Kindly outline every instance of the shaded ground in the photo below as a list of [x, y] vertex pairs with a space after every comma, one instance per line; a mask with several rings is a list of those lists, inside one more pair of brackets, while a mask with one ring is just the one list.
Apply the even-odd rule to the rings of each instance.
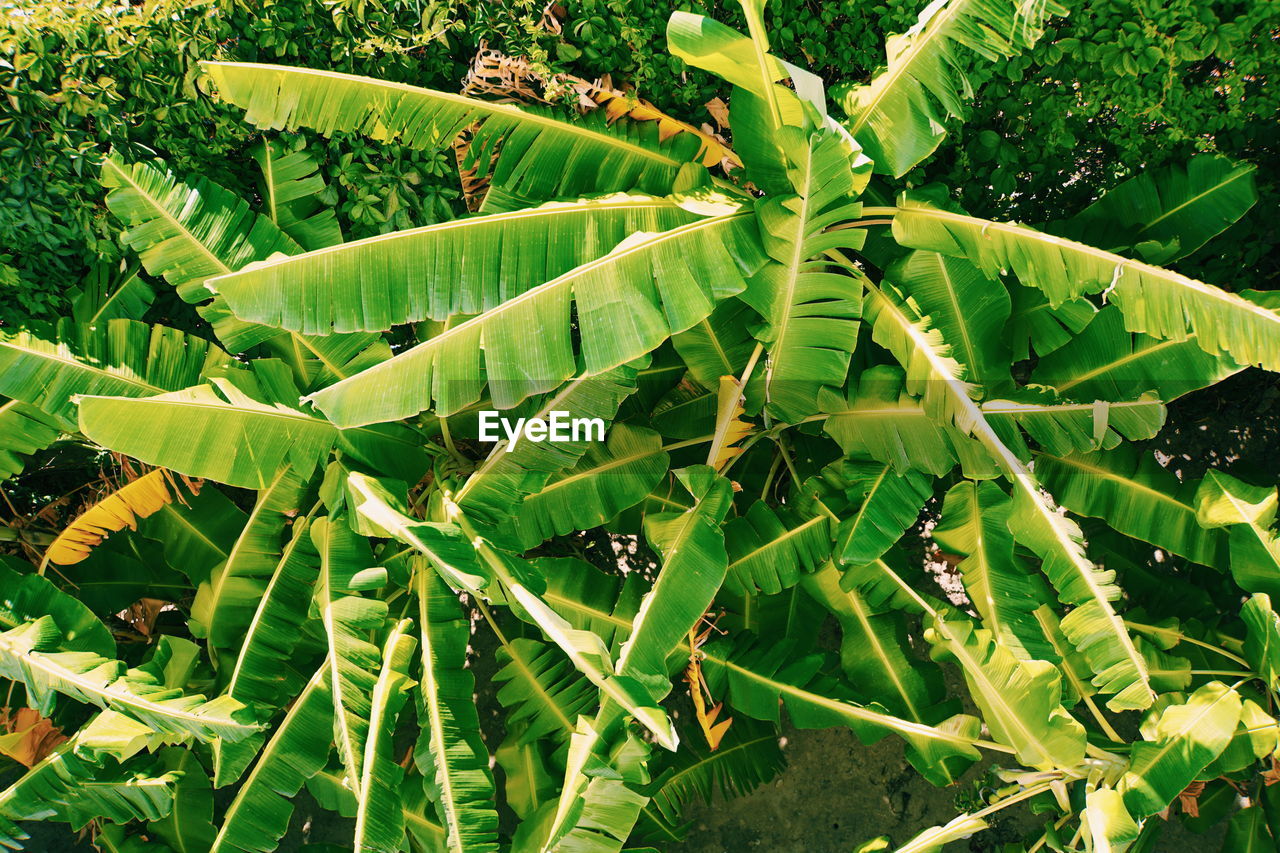
[[[789, 767], [777, 779], [745, 797], [697, 808], [686, 843], [677, 848], [682, 853], [711, 853], [715, 851], [806, 851], [810, 853], [847, 853], [861, 843], [879, 835], [888, 835], [900, 843], [922, 828], [950, 819], [958, 813], [955, 801], [958, 788], [941, 789], [926, 783], [905, 761], [900, 743], [889, 737], [870, 747], [861, 745], [850, 729], [832, 729], [816, 731], [787, 731], [785, 751]], [[981, 773], [975, 769], [968, 774], [976, 779]]]
[[[813, 731], [788, 731], [785, 749], [790, 765], [778, 778], [749, 795], [728, 801], [720, 800], [691, 809], [692, 826], [684, 844], [668, 848], [669, 853], [792, 853], [851, 853], [859, 844], [881, 835], [888, 835], [900, 845], [922, 829], [946, 822], [960, 813], [956, 796], [971, 790], [970, 781], [981, 778], [983, 767], [972, 768], [960, 785], [945, 789], [931, 786], [905, 762], [900, 741], [889, 737], [870, 747], [862, 746], [848, 728]], [[970, 838], [967, 849], [972, 853], [994, 853], [1004, 844], [1036, 830], [1042, 823], [1026, 809], [1013, 805], [990, 830]], [[1225, 822], [1201, 836], [1188, 831], [1176, 819], [1167, 824], [1155, 848], [1160, 853], [1217, 853], [1222, 850]], [[959, 853], [967, 848], [961, 841], [945, 849]]]

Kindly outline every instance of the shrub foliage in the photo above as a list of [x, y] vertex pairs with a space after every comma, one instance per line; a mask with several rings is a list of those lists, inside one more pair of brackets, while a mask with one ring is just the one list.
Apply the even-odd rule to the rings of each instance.
[[[243, 195], [256, 186], [251, 133], [230, 108], [204, 96], [209, 84], [197, 66], [200, 59], [311, 63], [342, 71], [453, 91], [481, 42], [530, 60], [543, 74], [611, 75], [660, 107], [697, 123], [711, 120], [703, 105], [722, 93], [713, 77], [661, 49], [666, 19], [675, 8], [720, 14], [741, 27], [735, 4], [579, 0], [566, 4], [562, 25], [544, 26], [543, 4], [321, 0], [246, 5], [232, 0], [130, 4], [99, 0], [59, 3], [5, 0], [0, 8], [0, 84], [9, 111], [0, 116], [0, 159], [6, 179], [0, 191], [0, 279], [6, 290], [0, 322], [54, 316], [66, 308], [69, 290], [99, 256], [120, 256], [111, 222], [99, 206], [93, 164], [111, 148], [138, 160], [157, 151], [180, 173], [202, 173]], [[979, 94], [969, 123], [949, 122], [949, 138], [912, 181], [936, 180], [961, 189], [966, 206], [978, 213], [1044, 222], [1081, 207], [1140, 169], [1179, 165], [1198, 152], [1215, 152], [1262, 166], [1259, 211], [1276, 206], [1273, 117], [1280, 108], [1274, 86], [1280, 49], [1270, 35], [1275, 3], [1098, 0], [1051, 24], [1038, 49], [995, 66], [959, 58]], [[327, 140], [305, 131], [287, 144], [304, 147], [320, 166], [341, 224], [355, 237], [439, 221], [461, 212], [453, 163], [445, 154], [365, 144], [358, 135], [342, 134]], [[919, 3], [776, 4], [770, 11], [778, 55], [831, 79], [863, 79], [883, 63], [882, 37], [914, 24]], [[1260, 288], [1274, 273], [1275, 228], [1269, 217], [1254, 212], [1241, 227], [1240, 235], [1193, 262], [1204, 278]], [[987, 183], [966, 180], [975, 170], [992, 177]]]

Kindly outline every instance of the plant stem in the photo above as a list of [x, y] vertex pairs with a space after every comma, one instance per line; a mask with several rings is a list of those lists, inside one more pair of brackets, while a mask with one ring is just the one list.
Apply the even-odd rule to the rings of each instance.
[[8, 507], [15, 520], [19, 518], [20, 514], [12, 502], [3, 488], [0, 488], [0, 496]]
[[1123, 743], [1124, 739], [1118, 734], [1102, 713], [1090, 696], [1081, 695], [1095, 720], [1106, 736], [1112, 741], [1116, 743]]
[[1192, 675], [1232, 677], [1250, 679], [1259, 677], [1255, 673], [1249, 672], [1212, 670], [1191, 670], [1188, 672]]
[[452, 439], [451, 433], [446, 418], [441, 417], [437, 419], [440, 426], [442, 439], [449, 454], [457, 461], [465, 464], [469, 462], [457, 449]]
[[856, 228], [863, 228], [872, 226], [891, 225], [894, 219], [890, 218], [884, 218], [880, 219], [873, 218], [869, 219], [862, 219], [838, 224], [825, 229], [826, 232], [831, 232]]
[[728, 472], [733, 466], [756, 442], [765, 437], [768, 433], [758, 432], [747, 437], [741, 447], [742, 451], [733, 457], [720, 472], [723, 475], [727, 476]]
[[[1034, 845], [1027, 850], [1027, 853], [1036, 853], [1047, 844], [1048, 832], [1047, 832], [1039, 838]], [[1054, 831], [1062, 828], [1075, 814], [1067, 814], [1058, 819], [1054, 824]]]
[[974, 818], [982, 819], [1009, 806], [1033, 797], [1050, 790], [1054, 780], [1036, 784], [996, 802], [977, 812], [973, 812], [970, 816]]
[[763, 487], [761, 491], [761, 500], [765, 500], [781, 462], [780, 456], [775, 455], [775, 457], [765, 479]]
[[662, 446], [662, 450], [667, 452], [697, 445], [714, 440], [714, 435], [707, 435], [696, 438], [685, 440]]
[[764, 96], [776, 128], [782, 127], [782, 120], [770, 69], [770, 62], [771, 58], [768, 53], [768, 43], [767, 36], [763, 30], [763, 22], [748, 11], [745, 16], [748, 26], [748, 30], [753, 44], [762, 79]]
[[799, 487], [801, 480], [792, 460], [785, 438], [782, 434], [779, 434], [776, 440], [780, 453], [791, 477], [793, 486]]
[[738, 394], [742, 393], [764, 349], [763, 343], [757, 342], [741, 375], [738, 381]]
[[472, 601], [487, 622], [502, 646], [509, 649], [511, 644], [497, 624], [489, 608], [483, 601], [476, 597], [472, 596]]

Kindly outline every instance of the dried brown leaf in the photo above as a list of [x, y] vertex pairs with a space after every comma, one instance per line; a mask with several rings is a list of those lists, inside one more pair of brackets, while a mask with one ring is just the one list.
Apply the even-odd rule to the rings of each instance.
[[700, 648], [715, 628], [712, 623], [699, 635], [696, 627], [688, 633], [692, 651], [685, 672], [685, 680], [689, 685], [690, 695], [698, 722], [711, 751], [716, 751], [734, 720], [727, 718], [717, 722], [720, 713], [723, 709], [723, 702], [716, 702], [708, 712], [707, 705], [708, 701], [714, 701], [703, 677], [700, 664], [701, 658]]
[[1198, 800], [1206, 786], [1206, 782], [1194, 782], [1179, 794], [1179, 803], [1182, 811], [1190, 817], [1194, 818], [1199, 816]]
[[28, 767], [32, 767], [43, 759], [59, 745], [69, 739], [50, 721], [31, 708], [21, 708], [11, 716], [8, 708], [0, 709], [0, 722], [6, 733], [0, 736], [0, 753]]
[[121, 619], [126, 622], [138, 633], [147, 638], [151, 638], [160, 613], [173, 606], [171, 602], [153, 598], [144, 597], [134, 603], [127, 609], [118, 614]]

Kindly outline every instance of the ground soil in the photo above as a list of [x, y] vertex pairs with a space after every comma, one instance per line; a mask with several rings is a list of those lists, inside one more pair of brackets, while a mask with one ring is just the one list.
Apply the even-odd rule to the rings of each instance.
[[[908, 841], [917, 831], [946, 822], [960, 813], [956, 796], [972, 788], [971, 782], [982, 778], [986, 765], [975, 767], [955, 786], [943, 789], [930, 785], [906, 763], [900, 743], [889, 737], [870, 747], [861, 745], [849, 729], [830, 729], [817, 731], [787, 731], [785, 751], [790, 765], [779, 777], [747, 796], [700, 805], [691, 812], [692, 824], [684, 844], [668, 848], [668, 853], [851, 853], [861, 843], [887, 834], [896, 845]], [[997, 853], [1003, 845], [1037, 829], [1042, 821], [1015, 806], [993, 828], [946, 848], [949, 853]], [[1187, 831], [1176, 816], [1164, 829], [1155, 849], [1159, 853], [1217, 853], [1222, 850], [1225, 822], [1201, 836]]]

